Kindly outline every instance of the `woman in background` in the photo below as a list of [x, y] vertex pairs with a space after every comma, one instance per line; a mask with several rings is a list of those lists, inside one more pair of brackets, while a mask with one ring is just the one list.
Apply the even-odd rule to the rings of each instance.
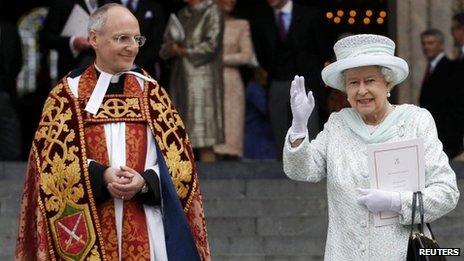
[[213, 145], [224, 143], [223, 114], [223, 96], [222, 61], [223, 17], [222, 12], [216, 3], [212, 0], [186, 0], [187, 6], [180, 10], [178, 14], [179, 23], [185, 34], [184, 39], [174, 39], [172, 34], [165, 38], [160, 51], [160, 57], [171, 62], [170, 89], [173, 102], [184, 121], [193, 148], [198, 150], [200, 161], [207, 162], [212, 162], [216, 160]]
[[244, 84], [239, 71], [238, 67], [245, 65], [257, 65], [256, 59], [254, 55], [252, 43], [250, 35], [250, 27], [247, 20], [234, 18], [231, 14], [235, 7], [236, 0], [217, 0], [218, 4], [224, 12], [225, 24], [223, 43], [223, 62], [224, 92], [224, 125], [225, 143], [214, 146], [215, 153], [222, 155], [224, 159], [240, 159], [243, 155], [244, 126], [245, 116], [245, 97]]

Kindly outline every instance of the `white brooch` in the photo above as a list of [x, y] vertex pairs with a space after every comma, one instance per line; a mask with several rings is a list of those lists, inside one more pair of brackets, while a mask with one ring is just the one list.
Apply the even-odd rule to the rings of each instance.
[[399, 137], [403, 137], [405, 134], [405, 128], [404, 124], [405, 125], [404, 121], [403, 121], [399, 123], [398, 126], [398, 133]]

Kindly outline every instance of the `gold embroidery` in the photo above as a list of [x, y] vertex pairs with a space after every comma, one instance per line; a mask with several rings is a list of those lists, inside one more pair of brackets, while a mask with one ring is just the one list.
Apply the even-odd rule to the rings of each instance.
[[175, 143], [171, 143], [167, 152], [167, 163], [170, 168], [172, 179], [175, 187], [180, 198], [185, 198], [187, 195], [189, 190], [189, 186], [182, 183], [183, 182], [190, 182], [192, 178], [191, 174], [192, 172], [192, 164], [188, 161], [182, 161], [181, 159], [179, 150]]
[[[83, 186], [79, 182], [80, 178], [79, 173], [79, 167], [78, 162], [74, 161], [67, 165], [64, 162], [56, 153], [52, 161], [51, 173], [42, 173], [40, 181], [40, 186], [46, 195], [51, 195], [51, 197], [45, 199], [45, 206], [47, 211], [53, 211], [58, 212], [68, 202], [72, 202], [77, 203], [78, 200], [83, 197], [84, 193]], [[78, 184], [77, 188], [75, 185]]]
[[98, 251], [98, 247], [96, 245], [91, 251], [91, 255], [85, 260], [92, 261], [98, 261], [102, 260]]
[[[63, 88], [60, 84], [55, 91], [51, 93], [53, 98], [49, 98], [45, 105], [42, 120], [39, 124], [39, 128], [36, 134], [36, 141], [40, 142], [44, 141], [44, 148], [40, 153], [43, 160], [41, 167], [41, 174], [39, 183], [46, 196], [51, 195], [51, 197], [45, 198], [45, 206], [47, 211], [53, 211], [57, 212], [64, 208], [68, 201], [75, 203], [85, 194], [81, 183], [76, 187], [75, 185], [79, 183], [80, 177], [79, 158], [76, 154], [79, 149], [75, 146], [68, 146], [75, 138], [74, 130], [70, 129], [66, 123], [71, 119], [72, 114], [69, 108], [63, 111], [65, 104], [69, 102], [66, 98], [58, 97], [57, 93]], [[54, 154], [50, 155], [53, 150]]]
[[[84, 189], [81, 181], [80, 160], [78, 155], [79, 149], [75, 144], [76, 133], [73, 128], [69, 128], [68, 123], [72, 118], [72, 112], [68, 105], [70, 102], [66, 97], [62, 95], [63, 85], [59, 84], [51, 93], [45, 104], [44, 109], [39, 127], [35, 137], [36, 144], [42, 144], [40, 152], [40, 174], [39, 185], [43, 194], [45, 212], [48, 217], [49, 214], [49, 224], [54, 243], [57, 250], [61, 257], [67, 260], [74, 260], [84, 256], [91, 250], [92, 246], [95, 242], [95, 236], [89, 209], [87, 204], [78, 204], [78, 201], [84, 197]], [[64, 240], [59, 237], [58, 228], [59, 227], [68, 233], [71, 238], [80, 240], [79, 251], [74, 254], [67, 252], [67, 248], [73, 240]], [[65, 226], [61, 221], [68, 219], [79, 212], [79, 218], [73, 229]], [[87, 240], [83, 240], [75, 234], [78, 226]]]
[[[182, 140], [177, 133], [178, 128], [184, 128], [183, 122], [181, 120], [179, 115], [171, 110], [167, 100], [160, 97], [158, 97], [160, 102], [156, 102], [150, 98], [150, 104], [153, 109], [159, 113], [158, 118], [154, 119], [157, 122], [165, 122], [167, 129], [163, 129], [160, 124], [155, 124], [154, 126], [159, 133], [162, 133], [161, 141], [157, 135], [156, 138], [160, 149], [166, 151], [166, 162], [169, 167], [170, 174], [173, 179], [174, 185], [180, 198], [182, 199], [187, 198], [190, 187], [184, 183], [190, 182], [192, 178], [192, 166], [190, 159], [186, 160], [182, 160], [181, 155], [183, 154], [189, 156], [184, 149], [184, 146], [177, 146], [176, 143], [182, 144]], [[159, 90], [159, 85], [158, 88], [152, 89], [150, 95], [155, 97], [157, 89]], [[174, 142], [169, 143], [168, 138], [172, 138], [174, 135]]]
[[95, 117], [97, 119], [118, 118], [127, 117], [131, 118], [136, 117], [141, 117], [139, 101], [138, 98], [111, 98], [104, 101], [101, 109]]
[[[144, 87], [144, 93], [142, 113], [147, 120], [148, 125], [152, 131], [156, 140], [158, 146], [165, 156], [164, 158], [178, 195], [181, 200], [185, 214], [188, 213], [193, 201], [193, 197], [197, 190], [198, 186], [196, 176], [196, 171], [194, 163], [193, 154], [190, 148], [190, 144], [188, 136], [185, 132], [185, 127], [178, 113], [173, 106], [165, 90], [156, 83], [151, 84], [145, 80]], [[172, 160], [176, 158], [180, 160]]]

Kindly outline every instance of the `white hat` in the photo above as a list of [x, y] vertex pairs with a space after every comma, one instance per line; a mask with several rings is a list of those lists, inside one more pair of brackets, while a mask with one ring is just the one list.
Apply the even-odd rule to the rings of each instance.
[[369, 34], [360, 34], [343, 38], [335, 43], [333, 48], [336, 55], [337, 61], [325, 67], [321, 72], [322, 78], [326, 85], [340, 90], [345, 92], [345, 90], [342, 73], [345, 70], [358, 67], [376, 65], [389, 68], [393, 71], [393, 78], [391, 82], [392, 86], [399, 84], [408, 76], [409, 70], [407, 62], [401, 58], [394, 56], [395, 44], [392, 40], [384, 36]]

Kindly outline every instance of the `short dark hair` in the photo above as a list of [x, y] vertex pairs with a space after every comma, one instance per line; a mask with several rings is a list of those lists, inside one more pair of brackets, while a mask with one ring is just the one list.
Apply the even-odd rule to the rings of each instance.
[[457, 22], [460, 26], [464, 26], [464, 12], [460, 12], [462, 13], [458, 13], [454, 15], [453, 14], [452, 20]]
[[443, 44], [445, 41], [444, 34], [439, 30], [435, 28], [431, 28], [426, 30], [421, 33], [421, 38], [425, 36], [432, 36], [436, 37], [439, 41], [439, 42]]

